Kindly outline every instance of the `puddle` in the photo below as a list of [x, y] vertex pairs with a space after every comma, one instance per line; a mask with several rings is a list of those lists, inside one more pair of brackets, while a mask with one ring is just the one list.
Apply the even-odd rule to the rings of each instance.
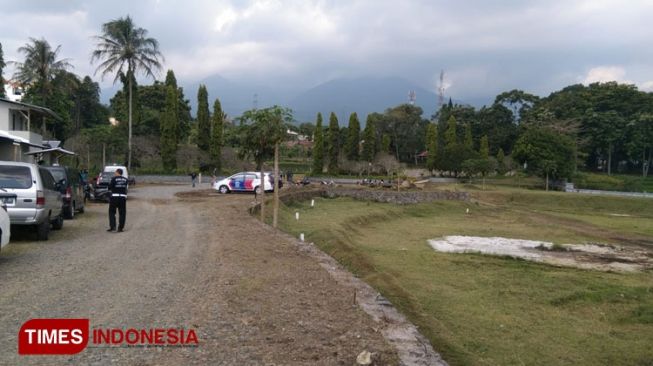
[[555, 245], [549, 242], [493, 237], [453, 236], [447, 236], [442, 238], [429, 240], [429, 245], [437, 251], [451, 253], [478, 253], [490, 255], [507, 256], [542, 263], [561, 266], [608, 271], [623, 271], [628, 272], [644, 270], [653, 268], [653, 259], [650, 252], [639, 248], [597, 244], [571, 244]]

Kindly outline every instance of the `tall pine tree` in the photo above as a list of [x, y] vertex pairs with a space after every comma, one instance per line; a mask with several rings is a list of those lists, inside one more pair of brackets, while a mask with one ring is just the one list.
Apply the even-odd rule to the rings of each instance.
[[323, 119], [321, 113], [317, 113], [316, 127], [314, 132], [313, 145], [313, 150], [312, 154], [313, 158], [313, 165], [312, 170], [313, 174], [321, 174], [323, 170], [324, 164], [324, 142], [323, 123]]
[[472, 124], [468, 123], [465, 125], [464, 148], [471, 152], [474, 148], [473, 138], [472, 136], [471, 125]]
[[454, 116], [451, 116], [448, 120], [447, 124], [447, 128], [445, 132], [445, 144], [447, 148], [453, 147], [454, 146], [458, 144], [457, 131], [457, 122]]
[[179, 92], [176, 79], [173, 70], [168, 70], [166, 76], [165, 82], [166, 90], [167, 92], [167, 87], [172, 87], [177, 97], [174, 102], [175, 116], [175, 130], [176, 128], [175, 137], [175, 144], [178, 144], [180, 139], [179, 116]]
[[437, 169], [438, 137], [438, 129], [436, 123], [429, 123], [426, 133], [426, 142], [428, 155], [427, 158], [427, 169], [432, 172]]
[[356, 111], [350, 115], [349, 121], [348, 134], [345, 149], [345, 153], [348, 160], [355, 161], [359, 159], [360, 128], [360, 123], [357, 116]]
[[481, 138], [479, 151], [481, 159], [488, 159], [489, 157], [489, 146], [488, 139], [487, 135], [485, 135]]
[[338, 165], [339, 143], [339, 126], [337, 118], [335, 113], [331, 112], [330, 117], [328, 135], [328, 155], [328, 172], [331, 174], [338, 174]]
[[208, 93], [205, 85], [200, 85], [198, 92], [198, 101], [197, 124], [198, 131], [197, 132], [197, 145], [201, 150], [208, 151], [210, 146], [210, 139], [211, 135], [210, 133], [211, 127], [210, 122], [208, 98]]
[[362, 157], [364, 161], [371, 162], [374, 160], [376, 153], [376, 131], [374, 123], [368, 114], [365, 128], [363, 134], [363, 146]]
[[164, 170], [171, 172], [176, 170], [176, 159], [177, 143], [176, 139], [177, 129], [177, 92], [173, 86], [166, 86], [166, 92], [165, 109], [160, 128], [160, 147], [163, 166]]
[[390, 154], [392, 155], [393, 153], [391, 149], [391, 138], [389, 134], [383, 134], [381, 141], [381, 151], [384, 153]]
[[219, 99], [216, 99], [214, 103], [211, 133], [210, 148], [210, 156], [217, 173], [221, 172], [221, 149], [222, 145], [224, 120], [224, 116]]

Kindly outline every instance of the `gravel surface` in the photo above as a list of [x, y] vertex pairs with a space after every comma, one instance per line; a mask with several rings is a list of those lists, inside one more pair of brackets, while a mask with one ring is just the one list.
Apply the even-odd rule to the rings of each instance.
[[[130, 190], [126, 230], [122, 233], [107, 233], [107, 204], [88, 204], [87, 212], [65, 222], [63, 230], [53, 232], [48, 242], [34, 242], [30, 232], [13, 232], [11, 243], [0, 253], [0, 361], [2, 365], [31, 364], [218, 365], [354, 365], [357, 355], [366, 350], [372, 353], [376, 365], [398, 364], [396, 353], [384, 340], [379, 325], [353, 303], [351, 289], [339, 284], [312, 258], [304, 253], [286, 236], [250, 217], [246, 210], [254, 197], [250, 195], [216, 195], [208, 191], [174, 195], [191, 188], [178, 186], [140, 186]], [[197, 329], [200, 345], [194, 348], [89, 348], [74, 356], [17, 356], [17, 334], [22, 323], [31, 318], [90, 318], [91, 328], [132, 328], [177, 327]]]

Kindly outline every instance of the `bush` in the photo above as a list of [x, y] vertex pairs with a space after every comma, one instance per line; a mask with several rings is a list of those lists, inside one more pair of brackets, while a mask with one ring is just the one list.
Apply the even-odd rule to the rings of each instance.
[[583, 189], [623, 191], [626, 188], [623, 180], [616, 177], [601, 174], [583, 173], [577, 173], [572, 180], [576, 188]]

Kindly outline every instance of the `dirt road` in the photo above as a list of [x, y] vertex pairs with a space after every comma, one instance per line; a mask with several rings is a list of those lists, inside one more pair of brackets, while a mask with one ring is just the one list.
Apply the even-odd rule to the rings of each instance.
[[[104, 365], [109, 363], [131, 365], [352, 365], [360, 352], [367, 350], [377, 355], [377, 364], [396, 364], [396, 353], [383, 339], [375, 322], [352, 303], [352, 293], [334, 281], [324, 269], [297, 248], [285, 235], [277, 233], [248, 215], [246, 209], [253, 199], [251, 195], [174, 196], [176, 192], [190, 187], [140, 186], [130, 192], [126, 231], [122, 233], [107, 233], [106, 204], [92, 204], [87, 207], [87, 212], [65, 223], [63, 231], [53, 232], [48, 242], [35, 242], [29, 233], [14, 233], [12, 243], [0, 253], [0, 364], [78, 364]], [[75, 356], [17, 356], [17, 334], [22, 323], [31, 318], [73, 318], [90, 318], [91, 328], [192, 328], [197, 330], [200, 344], [194, 348], [89, 348]]]

